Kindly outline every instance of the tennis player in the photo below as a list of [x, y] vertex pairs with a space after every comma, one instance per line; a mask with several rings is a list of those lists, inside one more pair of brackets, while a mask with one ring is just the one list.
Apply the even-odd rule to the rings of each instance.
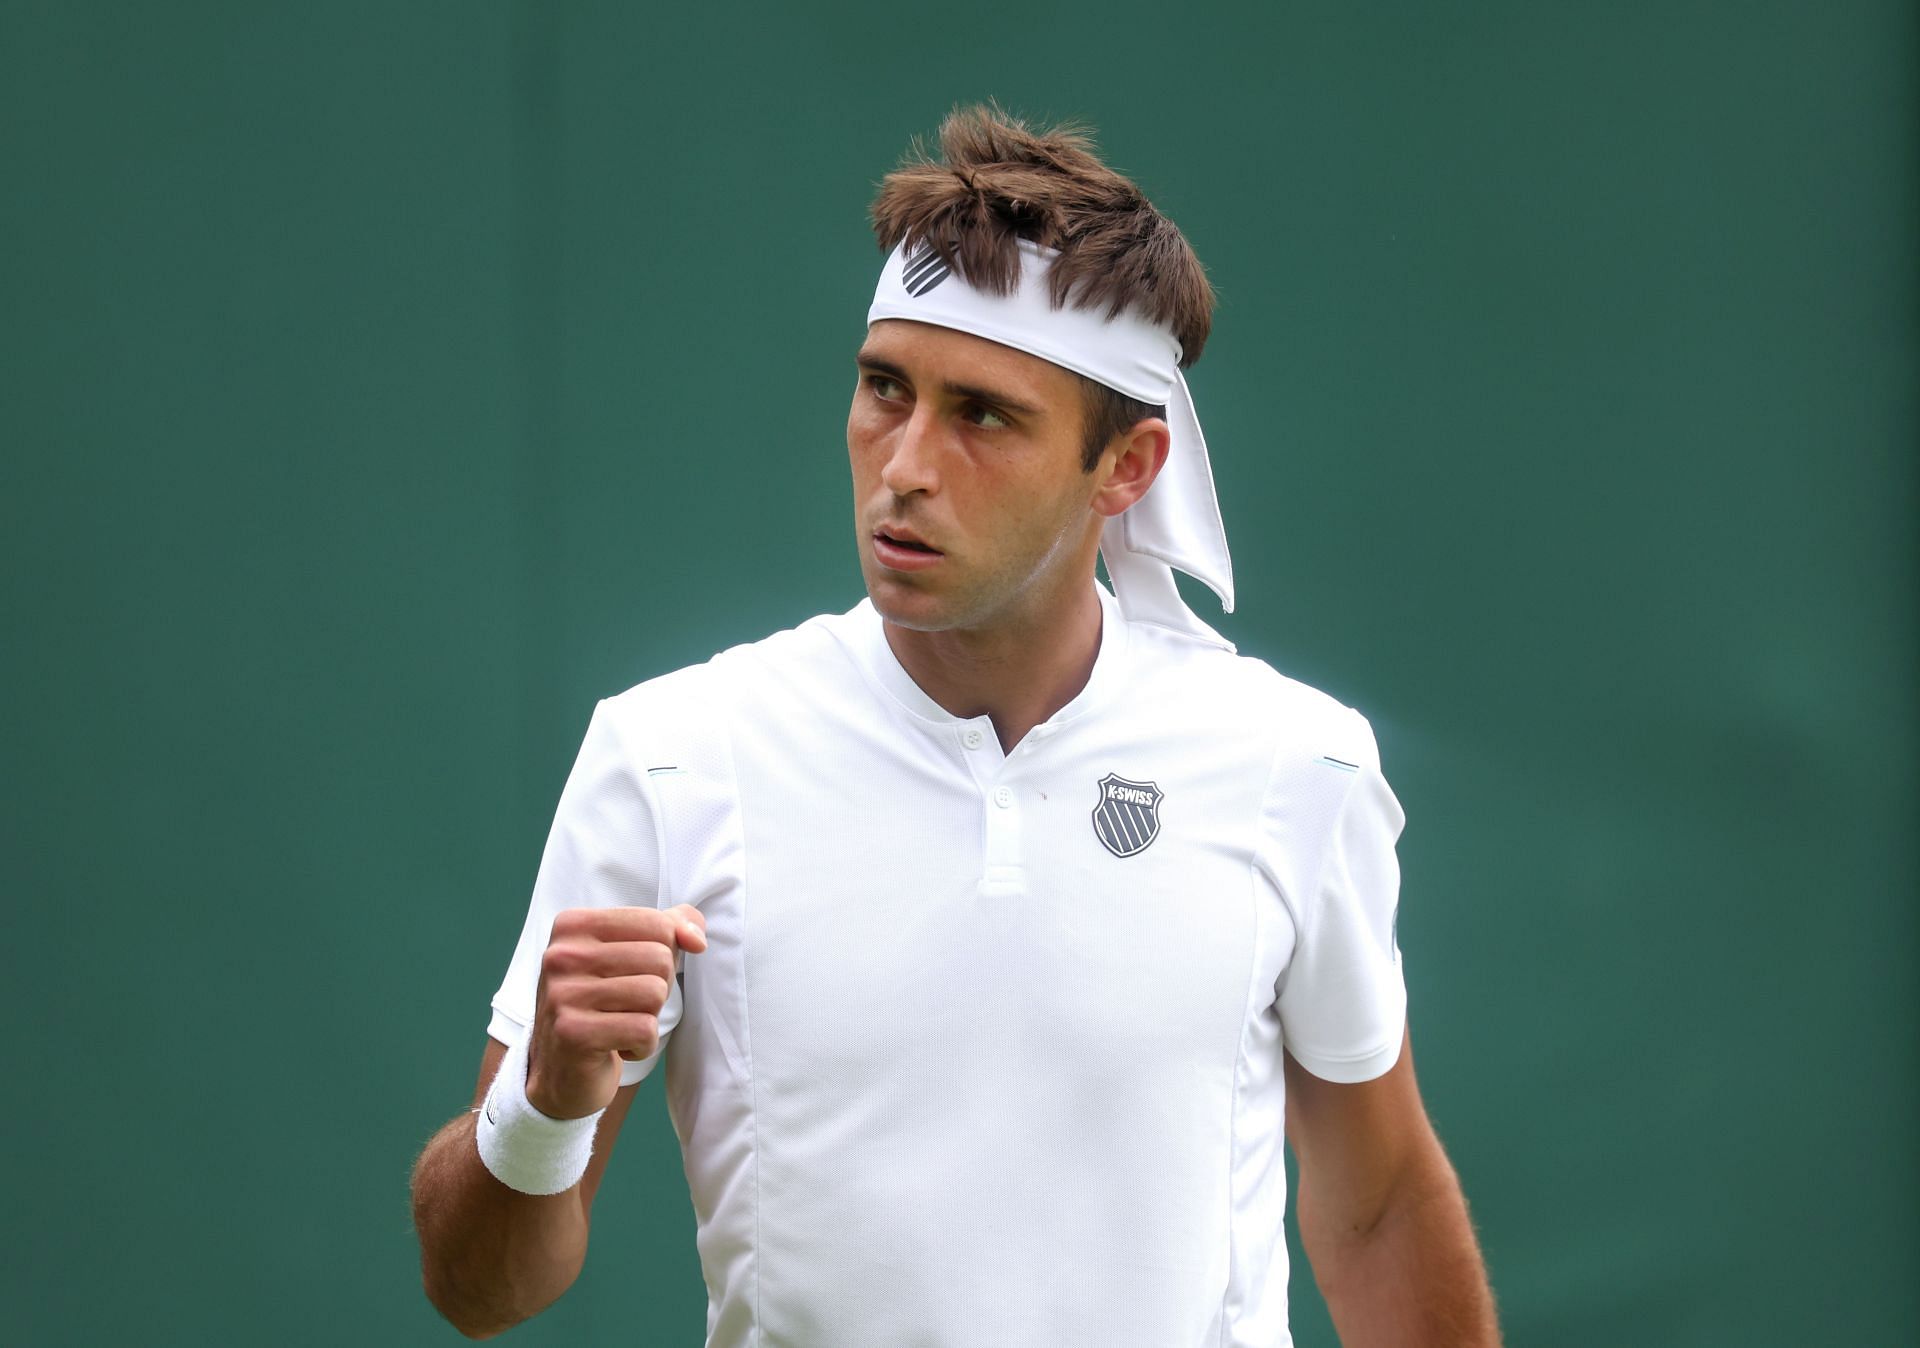
[[[711, 1348], [1271, 1348], [1288, 1344], [1285, 1137], [1298, 1155], [1300, 1233], [1345, 1344], [1482, 1346], [1498, 1341], [1492, 1299], [1460, 1189], [1415, 1087], [1397, 930], [1399, 810], [1364, 717], [1237, 650], [1183, 602], [1172, 573], [1186, 571], [1232, 608], [1233, 575], [1203, 435], [1182, 371], [1202, 354], [1213, 304], [1208, 280], [1182, 234], [1072, 129], [1034, 130], [992, 108], [967, 108], [942, 126], [939, 158], [915, 157], [883, 181], [872, 215], [884, 259], [859, 351], [847, 434], [863, 601], [601, 702], [562, 795], [522, 932], [495, 997], [472, 1110], [448, 1123], [420, 1157], [412, 1185], [427, 1296], [465, 1334], [493, 1335], [552, 1304], [582, 1271], [593, 1202], [638, 1083], [660, 1063], [695, 1211]], [[637, 1306], [630, 1343], [665, 1343], [664, 1331]]]

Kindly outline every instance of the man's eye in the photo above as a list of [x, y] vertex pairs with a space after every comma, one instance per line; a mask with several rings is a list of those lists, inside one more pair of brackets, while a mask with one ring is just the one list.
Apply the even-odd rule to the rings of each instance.
[[883, 375], [869, 375], [868, 384], [876, 396], [889, 401], [894, 400], [900, 392], [900, 386], [894, 379]]
[[976, 404], [970, 410], [970, 415], [980, 419], [975, 423], [981, 425], [985, 429], [1006, 429], [1011, 425], [1006, 419], [989, 407]]

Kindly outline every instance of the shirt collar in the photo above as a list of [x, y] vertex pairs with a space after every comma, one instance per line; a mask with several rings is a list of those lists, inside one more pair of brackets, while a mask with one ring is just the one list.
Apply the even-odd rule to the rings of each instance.
[[[850, 650], [865, 672], [899, 706], [917, 720], [936, 726], [955, 726], [986, 719], [957, 717], [943, 708], [922, 689], [900, 663], [886, 639], [883, 621], [868, 597], [850, 611]], [[1118, 681], [1129, 641], [1128, 624], [1113, 594], [1097, 580], [1093, 582], [1102, 610], [1100, 647], [1087, 684], [1066, 704], [1037, 729], [1065, 724], [1106, 699]]]

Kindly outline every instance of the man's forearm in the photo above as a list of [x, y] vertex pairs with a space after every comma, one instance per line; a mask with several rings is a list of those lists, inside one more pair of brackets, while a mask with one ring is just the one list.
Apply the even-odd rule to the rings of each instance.
[[456, 1328], [473, 1339], [492, 1336], [528, 1318], [554, 1302], [577, 1279], [588, 1244], [588, 1219], [579, 1186], [551, 1197], [523, 1194], [499, 1182], [482, 1164], [474, 1139], [475, 1114], [468, 1112], [454, 1119], [431, 1140], [415, 1165], [412, 1181], [412, 1210], [421, 1248], [423, 1281], [428, 1299]]
[[1493, 1298], [1461, 1190], [1449, 1164], [1436, 1150], [1435, 1161], [1406, 1179], [1382, 1207], [1378, 1221], [1367, 1230], [1335, 1229], [1315, 1212], [1310, 1191], [1303, 1185], [1298, 1201], [1302, 1238], [1344, 1348], [1498, 1348], [1499, 1334]]

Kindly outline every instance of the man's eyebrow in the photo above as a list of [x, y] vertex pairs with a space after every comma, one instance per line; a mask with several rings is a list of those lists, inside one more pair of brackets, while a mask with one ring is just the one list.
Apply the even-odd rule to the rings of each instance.
[[[951, 396], [969, 399], [1002, 408], [1009, 412], [1033, 418], [1042, 416], [1041, 409], [1029, 405], [1002, 393], [980, 386], [947, 381], [943, 385], [943, 391]], [[905, 383], [911, 382], [904, 368], [892, 362], [862, 351], [855, 358], [859, 367], [881, 373]]]

